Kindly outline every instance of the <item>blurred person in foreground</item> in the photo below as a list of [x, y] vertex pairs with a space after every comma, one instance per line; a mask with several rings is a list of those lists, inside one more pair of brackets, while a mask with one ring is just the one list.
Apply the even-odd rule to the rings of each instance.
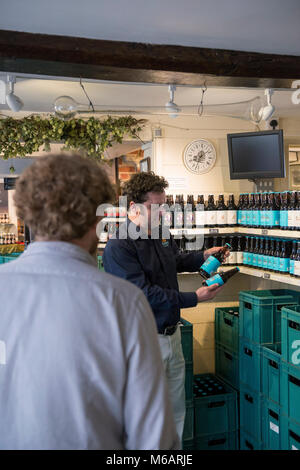
[[0, 267], [0, 279], [2, 294], [0, 313], [0, 448], [6, 449], [180, 449], [170, 406], [153, 314], [142, 291], [130, 283], [98, 270], [95, 256], [98, 242], [96, 227], [100, 219], [96, 214], [98, 205], [112, 201], [113, 191], [107, 176], [97, 163], [79, 155], [62, 153], [38, 159], [18, 179], [14, 198], [18, 216], [23, 219], [35, 235], [35, 240], [18, 259]]

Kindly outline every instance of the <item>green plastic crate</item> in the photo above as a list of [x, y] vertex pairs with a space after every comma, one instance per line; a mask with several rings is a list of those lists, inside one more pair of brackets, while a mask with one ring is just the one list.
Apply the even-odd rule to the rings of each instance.
[[241, 382], [255, 392], [261, 392], [261, 346], [246, 339], [241, 337], [240, 340], [239, 365], [239, 378]]
[[181, 324], [180, 327], [181, 335], [181, 339], [182, 349], [185, 361], [190, 362], [188, 361], [193, 361], [193, 324], [182, 318], [180, 320]]
[[3, 255], [0, 256], [0, 264], [3, 264], [14, 260], [22, 254], [22, 252], [18, 253], [14, 253]]
[[239, 307], [227, 307], [223, 308], [215, 308], [215, 341], [216, 345], [220, 345], [228, 350], [233, 352], [237, 355], [239, 348]]
[[185, 365], [185, 397], [186, 401], [192, 400], [193, 398], [193, 362], [191, 361], [187, 362], [186, 360]]
[[300, 450], [300, 423], [295, 422], [294, 420], [290, 419], [284, 414], [282, 414], [282, 422], [281, 445], [281, 450]]
[[295, 367], [286, 362], [282, 360], [281, 367], [280, 395], [281, 403], [284, 412], [289, 418], [294, 420], [300, 424], [300, 367]]
[[264, 450], [281, 450], [281, 443], [283, 427], [282, 424], [282, 408], [277, 404], [268, 399], [264, 398], [262, 402], [262, 436], [263, 446]]
[[259, 393], [255, 392], [248, 387], [241, 383], [240, 386], [240, 428], [242, 429], [254, 438], [258, 442], [262, 442], [262, 425], [261, 421], [262, 395]]
[[[208, 435], [226, 433], [238, 430], [237, 398], [237, 394], [234, 389], [213, 374], [199, 374], [194, 376], [194, 395], [195, 417], [195, 436], [200, 437], [203, 435]], [[196, 391], [196, 387], [200, 390], [206, 390], [206, 395], [201, 396], [197, 396]], [[211, 387], [212, 391], [208, 392]]]
[[218, 450], [238, 450], [238, 431], [234, 431], [232, 432], [215, 434], [198, 437], [195, 438], [195, 449], [198, 450], [211, 450], [209, 451]]
[[193, 400], [188, 400], [190, 401], [186, 401], [186, 412], [184, 425], [183, 436], [183, 440], [189, 440], [194, 438], [194, 404]]
[[195, 445], [194, 438], [192, 439], [186, 439], [182, 441], [182, 449], [185, 450], [195, 450]]
[[296, 305], [299, 303], [300, 293], [296, 291], [285, 289], [276, 289], [272, 290], [241, 291], [239, 296], [240, 306], [239, 331], [239, 335], [253, 342], [260, 344], [273, 343], [277, 343], [281, 341], [281, 310], [283, 306]]
[[263, 448], [263, 444], [261, 440], [258, 440], [242, 429], [240, 431], [240, 450], [262, 450]]
[[97, 258], [98, 264], [98, 268], [100, 271], [104, 271], [104, 267], [102, 259], [102, 258], [103, 257], [98, 255]]
[[261, 391], [264, 396], [268, 399], [278, 404], [281, 404], [280, 399], [280, 391], [281, 369], [281, 343], [272, 345], [263, 346], [261, 352], [261, 382], [262, 386]]
[[226, 349], [226, 348], [216, 344], [215, 351], [215, 367], [216, 375], [234, 388], [238, 390], [239, 388], [239, 355]]
[[300, 366], [300, 305], [287, 308], [286, 306], [282, 310], [281, 331], [282, 343], [282, 356], [285, 361], [290, 363], [296, 366]]

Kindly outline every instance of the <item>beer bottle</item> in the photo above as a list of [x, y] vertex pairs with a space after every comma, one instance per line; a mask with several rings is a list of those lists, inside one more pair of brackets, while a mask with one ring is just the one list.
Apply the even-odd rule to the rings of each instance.
[[248, 260], [247, 264], [252, 267], [253, 263], [253, 258], [254, 242], [254, 237], [250, 237], [249, 247], [248, 256]]
[[237, 265], [237, 250], [238, 240], [236, 236], [231, 235], [229, 238], [229, 243], [232, 248], [229, 256], [227, 259], [228, 260], [227, 264], [230, 265]]
[[190, 195], [187, 196], [187, 202], [185, 206], [184, 204], [184, 228], [189, 229], [193, 228], [193, 203]]
[[172, 194], [169, 198], [169, 202], [170, 216], [170, 228], [174, 228], [174, 199]]
[[195, 226], [198, 228], [204, 228], [206, 225], [206, 207], [204, 201], [204, 196], [202, 195], [198, 195], [197, 203], [195, 211]]
[[174, 227], [175, 229], [182, 228], [183, 224], [183, 213], [182, 208], [181, 197], [178, 195], [176, 195], [174, 209]]
[[214, 197], [213, 195], [209, 195], [208, 197], [207, 212], [206, 216], [207, 222], [207, 227], [215, 227], [217, 223], [217, 212], [216, 207], [214, 201]]
[[166, 196], [166, 202], [163, 206], [164, 210], [161, 220], [162, 226], [164, 226], [168, 229], [172, 228], [171, 227], [171, 221], [170, 202], [170, 197], [168, 196]]
[[263, 268], [263, 264], [264, 248], [265, 240], [262, 236], [260, 239], [259, 245], [259, 249], [257, 259], [257, 265], [258, 269], [262, 269]]
[[295, 229], [299, 231], [300, 231], [300, 191], [297, 191], [297, 199], [295, 211], [295, 216], [294, 214], [295, 220]]
[[217, 224], [215, 224], [219, 227], [225, 227], [227, 223], [227, 208], [224, 201], [224, 195], [219, 195], [219, 196], [216, 209], [217, 211]]
[[262, 204], [261, 202], [261, 207], [260, 216], [261, 226], [262, 228], [266, 228], [266, 213], [267, 197], [267, 193], [265, 192], [263, 192], [261, 198]]
[[253, 227], [255, 228], [259, 228], [260, 226], [260, 208], [261, 204], [260, 197], [260, 193], [256, 193], [254, 197], [254, 206], [252, 210], [253, 211], [252, 215], [252, 219]]
[[234, 268], [227, 271], [218, 273], [212, 277], [203, 281], [202, 284], [205, 286], [209, 286], [214, 284], [218, 284], [221, 286], [227, 282], [231, 277], [240, 271], [241, 270], [237, 267]]
[[282, 273], [288, 273], [289, 271], [289, 267], [290, 255], [289, 250], [287, 244], [288, 242], [285, 240], [282, 241], [282, 247], [279, 262], [279, 271]]
[[280, 239], [276, 239], [275, 243], [276, 243], [274, 254], [273, 269], [274, 272], [280, 272], [279, 269], [280, 254], [281, 250], [280, 247], [281, 241]]
[[274, 271], [274, 261], [275, 243], [275, 239], [271, 238], [273, 239], [270, 239], [269, 253], [267, 265], [268, 270]]
[[247, 219], [249, 219], [248, 213], [249, 203], [249, 194], [245, 193], [247, 194], [244, 194], [244, 202], [242, 212], [242, 225], [245, 226], [247, 225]]
[[255, 237], [255, 242], [253, 252], [252, 261], [252, 265], [253, 267], [257, 267], [258, 265], [258, 261], [259, 243], [259, 237]]
[[274, 195], [274, 215], [273, 213], [274, 219], [274, 227], [275, 229], [279, 229], [280, 227], [280, 194], [279, 192], [275, 192]]
[[246, 240], [244, 249], [243, 254], [243, 265], [247, 266], [248, 264], [249, 245], [250, 246], [249, 240], [249, 236], [246, 236]]
[[239, 226], [242, 225], [242, 218], [243, 198], [243, 194], [240, 194], [237, 208], [237, 223]]
[[288, 213], [289, 199], [289, 195], [288, 191], [284, 191], [281, 195], [280, 215], [280, 228], [283, 230], [287, 230], [288, 228]]
[[235, 227], [237, 224], [237, 208], [234, 201], [234, 196], [235, 195], [231, 194], [229, 196], [227, 208], [227, 226], [231, 227]]
[[220, 251], [214, 254], [215, 255], [210, 255], [206, 261], [202, 264], [199, 270], [200, 275], [206, 279], [208, 279], [211, 275], [212, 273], [216, 272], [220, 265], [224, 262], [226, 250], [227, 251], [231, 249], [231, 247], [229, 244], [225, 244]]
[[254, 197], [254, 193], [251, 193], [250, 195], [248, 208], [246, 218], [246, 223], [247, 227], [252, 227], [253, 225], [253, 211], [255, 203]]
[[243, 254], [244, 248], [243, 244], [244, 238], [242, 235], [238, 235], [237, 240], [237, 247], [236, 260], [236, 264], [239, 265], [243, 265]]
[[294, 215], [295, 215], [296, 204], [295, 191], [293, 191], [290, 195], [290, 202], [288, 208], [288, 230], [293, 230], [296, 228], [295, 225], [295, 219]]
[[292, 249], [290, 257], [290, 270], [289, 268], [290, 275], [294, 277], [295, 259], [296, 261], [297, 255], [297, 241], [295, 240], [293, 240], [292, 247]]
[[295, 258], [294, 269], [294, 276], [296, 277], [300, 277], [300, 241], [298, 241], [297, 244], [297, 253]]
[[262, 266], [263, 270], [267, 270], [268, 265], [269, 247], [269, 240], [267, 237], [265, 240], [265, 245], [264, 252], [262, 258]]

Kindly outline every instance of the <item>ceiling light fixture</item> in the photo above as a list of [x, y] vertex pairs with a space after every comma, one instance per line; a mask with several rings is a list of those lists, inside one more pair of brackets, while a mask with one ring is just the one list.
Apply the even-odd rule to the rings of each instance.
[[165, 107], [168, 113], [169, 117], [176, 118], [181, 110], [174, 102], [174, 93], [176, 90], [176, 86], [174, 85], [169, 85], [168, 90], [169, 88], [170, 97], [170, 101], [166, 103]]
[[68, 96], [59, 96], [54, 102], [54, 109], [56, 116], [66, 120], [75, 117], [76, 114], [78, 110], [78, 104], [72, 97]]
[[16, 77], [12, 75], [8, 75], [7, 77], [7, 81], [9, 89], [9, 91], [6, 95], [6, 102], [8, 106], [13, 112], [17, 112], [21, 110], [24, 105], [22, 101], [19, 97], [14, 94], [14, 85], [16, 82]]
[[264, 92], [267, 97], [267, 105], [261, 108], [258, 115], [261, 121], [262, 120], [267, 121], [273, 114], [275, 110], [275, 108], [271, 103], [271, 96], [273, 95], [274, 91], [273, 89], [268, 89], [270, 88], [264, 90], [266, 91]]

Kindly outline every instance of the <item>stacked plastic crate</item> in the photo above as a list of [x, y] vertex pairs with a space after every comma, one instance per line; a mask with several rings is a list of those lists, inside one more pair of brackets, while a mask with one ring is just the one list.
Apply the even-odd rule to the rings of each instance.
[[185, 361], [185, 369], [186, 373], [185, 380], [186, 409], [186, 414], [184, 428], [183, 432], [182, 445], [183, 449], [188, 450], [194, 450], [194, 412], [193, 389], [193, 325], [185, 319], [181, 318], [180, 320], [181, 334], [181, 339], [183, 354]]
[[[268, 378], [264, 374], [264, 364], [272, 365], [275, 372], [268, 370], [271, 374], [278, 375], [278, 369], [280, 360], [281, 322], [282, 310], [284, 306], [293, 306], [298, 305], [299, 293], [295, 291], [282, 289], [274, 290], [250, 291], [240, 291], [239, 347], [240, 407], [240, 449], [245, 450], [260, 450], [276, 444], [270, 442], [270, 438], [266, 433], [266, 427], [270, 426], [277, 430], [280, 411], [278, 402], [274, 401], [277, 391], [273, 388], [268, 392], [269, 385], [267, 384]], [[269, 416], [278, 421], [269, 422]], [[277, 440], [280, 447], [280, 436]], [[272, 395], [274, 399], [270, 401]]]

